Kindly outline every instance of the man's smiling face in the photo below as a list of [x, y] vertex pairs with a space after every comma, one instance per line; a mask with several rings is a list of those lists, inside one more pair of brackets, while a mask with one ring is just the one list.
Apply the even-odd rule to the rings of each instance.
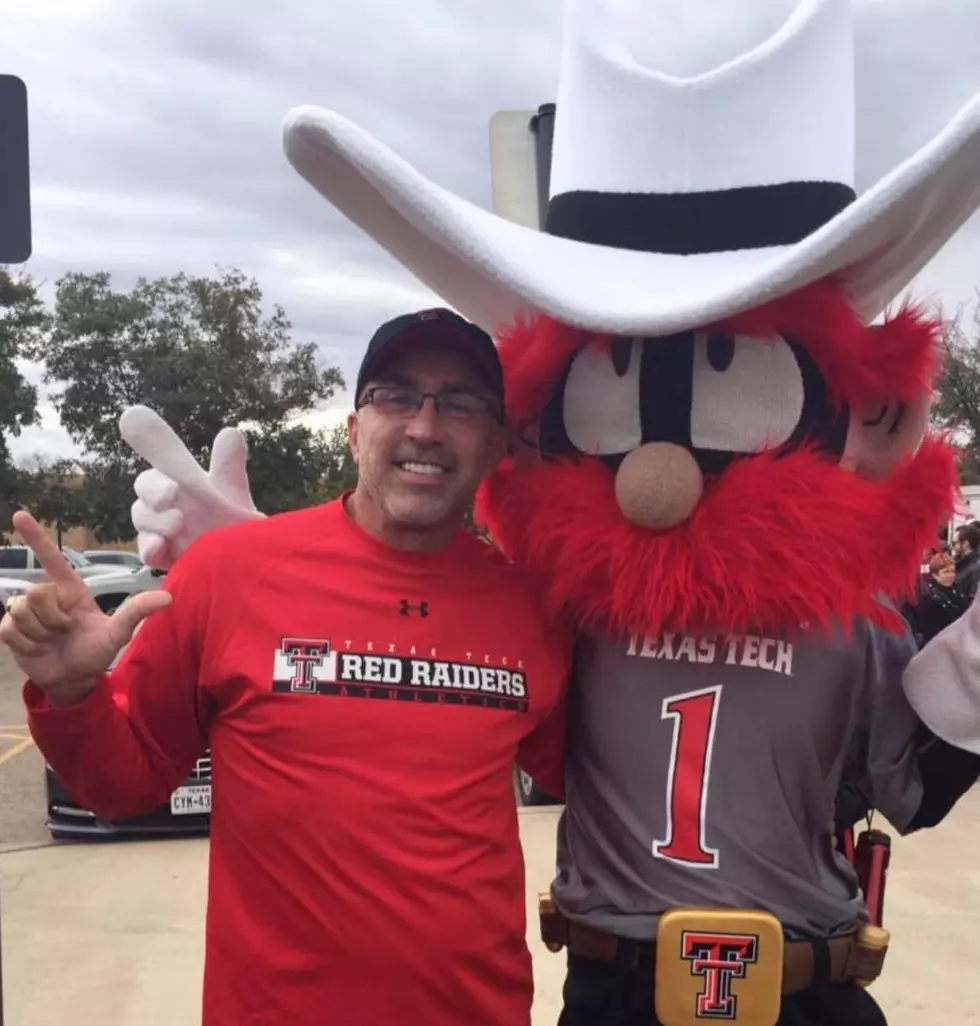
[[[350, 443], [358, 466], [358, 491], [373, 505], [382, 528], [422, 531], [456, 527], [472, 501], [479, 482], [496, 466], [502, 456], [504, 437], [493, 397], [479, 374], [451, 343], [434, 338], [408, 336], [373, 372], [359, 400], [380, 388], [399, 391], [374, 393], [374, 402], [362, 403], [349, 420]], [[413, 391], [445, 397], [441, 413], [430, 397], [419, 410], [399, 401]], [[487, 410], [469, 409], [474, 398], [486, 402]]]

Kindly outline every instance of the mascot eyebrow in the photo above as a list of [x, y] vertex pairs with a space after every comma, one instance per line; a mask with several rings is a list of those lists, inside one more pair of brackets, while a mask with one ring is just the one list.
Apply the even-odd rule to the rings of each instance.
[[[922, 308], [906, 303], [878, 326], [863, 323], [835, 283], [826, 280], [812, 284], [792, 294], [717, 323], [703, 326], [703, 332], [727, 332], [771, 339], [781, 334], [794, 337], [812, 358], [826, 381], [832, 400], [865, 408], [889, 402], [911, 403], [929, 392], [941, 363], [942, 320], [929, 317]], [[610, 349], [621, 338], [579, 330], [546, 317], [518, 322], [500, 336], [500, 351], [512, 415], [518, 423], [534, 419], [546, 405], [573, 355], [588, 346]]]

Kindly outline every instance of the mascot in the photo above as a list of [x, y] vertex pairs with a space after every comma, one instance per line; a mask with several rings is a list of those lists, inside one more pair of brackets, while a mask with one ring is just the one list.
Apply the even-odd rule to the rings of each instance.
[[[955, 504], [956, 476], [951, 448], [926, 430], [941, 326], [909, 303], [887, 309], [980, 203], [980, 96], [955, 97], [937, 80], [918, 101], [932, 120], [913, 131], [903, 120], [899, 67], [881, 75], [889, 20], [916, 14], [915, 5], [802, 0], [662, 4], [648, 0], [567, 0], [547, 215], [541, 232], [486, 212], [437, 187], [360, 127], [326, 109], [298, 108], [287, 117], [284, 146], [291, 164], [317, 191], [461, 313], [489, 328], [499, 341], [520, 448], [483, 487], [480, 512], [494, 540], [524, 570], [556, 617], [571, 617], [578, 630], [556, 879], [541, 904], [544, 940], [568, 959], [561, 1026], [681, 1026], [717, 1019], [750, 1025], [884, 1022], [866, 987], [880, 973], [888, 938], [880, 923], [881, 853], [872, 836], [850, 861], [834, 839], [834, 803], [844, 773], [902, 834], [939, 823], [980, 773], [980, 615], [977, 608], [918, 657], [896, 606], [912, 590], [922, 554]], [[212, 475], [192, 467], [180, 481], [162, 465], [140, 477], [134, 516], [145, 558], [164, 566], [203, 531], [258, 514], [250, 499], [235, 432], [219, 438]], [[146, 437], [145, 410], [124, 413], [123, 433], [138, 451]], [[862, 133], [874, 118], [879, 141], [872, 153]], [[917, 13], [940, 19], [947, 4], [938, 0]]]

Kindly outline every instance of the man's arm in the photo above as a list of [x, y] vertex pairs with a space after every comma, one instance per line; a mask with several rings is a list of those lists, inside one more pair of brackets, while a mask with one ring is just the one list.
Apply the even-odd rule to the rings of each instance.
[[519, 745], [517, 758], [518, 766], [532, 778], [537, 786], [548, 795], [557, 799], [563, 799], [565, 794], [564, 777], [564, 759], [567, 711], [564, 698], [546, 719], [529, 735]]
[[971, 560], [964, 573], [958, 576], [957, 583], [960, 590], [971, 603], [975, 599], [980, 583], [980, 557]]
[[48, 762], [75, 800], [104, 818], [126, 818], [155, 809], [184, 780], [208, 744], [209, 700], [201, 685], [215, 640], [213, 562], [194, 549], [188, 551], [169, 575], [164, 587], [173, 595], [172, 603], [143, 622], [116, 668], [100, 677], [93, 691], [77, 703], [54, 708], [37, 685], [28, 680], [23, 691], [31, 734]]

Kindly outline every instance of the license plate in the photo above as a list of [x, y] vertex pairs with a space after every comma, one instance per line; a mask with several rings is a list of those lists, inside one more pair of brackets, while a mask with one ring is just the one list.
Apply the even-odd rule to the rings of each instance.
[[171, 812], [174, 815], [207, 814], [211, 812], [211, 785], [189, 785], [178, 788], [171, 796], [170, 802]]

